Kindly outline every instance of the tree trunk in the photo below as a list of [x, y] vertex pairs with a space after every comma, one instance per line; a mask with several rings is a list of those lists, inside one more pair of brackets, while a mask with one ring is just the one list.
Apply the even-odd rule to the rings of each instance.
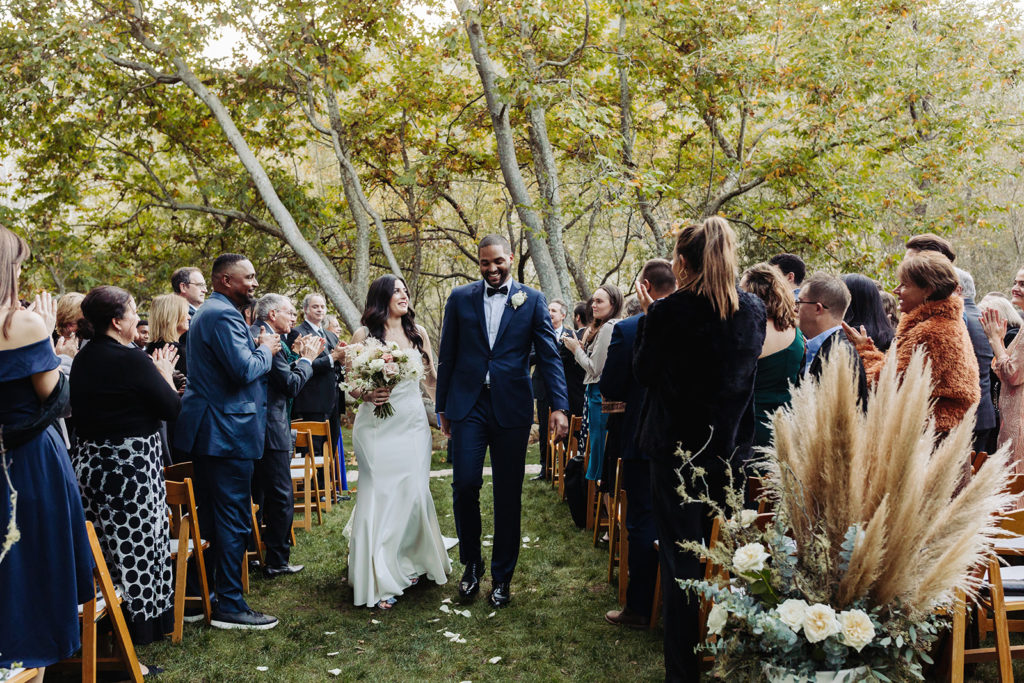
[[533, 203], [519, 168], [514, 139], [508, 115], [508, 104], [501, 101], [497, 91], [495, 66], [491, 60], [476, 9], [466, 0], [458, 0], [457, 7], [466, 27], [471, 49], [483, 89], [494, 132], [499, 161], [504, 181], [523, 226], [536, 272], [542, 289], [549, 298], [564, 297], [560, 278], [547, 243], [542, 237], [543, 225], [533, 207]]

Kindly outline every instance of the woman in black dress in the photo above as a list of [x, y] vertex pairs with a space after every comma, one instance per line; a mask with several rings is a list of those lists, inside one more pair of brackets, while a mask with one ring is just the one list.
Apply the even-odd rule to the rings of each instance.
[[737, 471], [750, 456], [754, 434], [754, 378], [765, 336], [766, 314], [762, 302], [754, 295], [736, 288], [737, 268], [734, 233], [723, 218], [712, 217], [683, 229], [677, 238], [673, 267], [679, 285], [676, 292], [653, 303], [642, 287], [637, 289], [648, 315], [640, 319], [634, 350], [634, 369], [637, 380], [648, 389], [642, 411], [639, 444], [650, 457], [653, 504], [659, 539], [662, 580], [666, 681], [694, 680], [701, 663], [693, 648], [698, 645], [698, 600], [683, 593], [675, 580], [703, 577], [698, 557], [678, 547], [677, 540], [706, 540], [712, 522], [707, 504], [685, 503], [677, 491], [680, 470], [688, 485], [697, 467], [703, 468], [707, 495], [723, 503], [730, 468]]
[[175, 355], [172, 348], [156, 350], [151, 358], [133, 345], [138, 318], [134, 300], [126, 290], [103, 285], [90, 291], [82, 302], [85, 324], [93, 329], [93, 340], [77, 354], [71, 369], [71, 402], [76, 418], [79, 439], [73, 457], [87, 518], [96, 525], [98, 537], [114, 583], [124, 597], [123, 605], [133, 640], [137, 645], [156, 641], [172, 630], [173, 590], [165, 489], [159, 433], [160, 421], [176, 418], [181, 404], [172, 377]]

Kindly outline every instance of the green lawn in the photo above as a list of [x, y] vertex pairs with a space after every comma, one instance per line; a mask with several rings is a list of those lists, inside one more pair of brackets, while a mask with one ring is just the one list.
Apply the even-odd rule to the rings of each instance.
[[[255, 577], [248, 600], [254, 608], [277, 615], [282, 622], [270, 632], [227, 632], [187, 623], [182, 644], [165, 642], [139, 648], [140, 661], [166, 669], [157, 681], [306, 681], [333, 680], [329, 670], [340, 669], [339, 680], [425, 681], [576, 680], [654, 681], [662, 678], [661, 631], [640, 632], [608, 626], [601, 617], [606, 610], [616, 608], [616, 595], [605, 580], [607, 549], [593, 549], [588, 534], [575, 528], [565, 507], [546, 483], [525, 482], [522, 535], [540, 539], [522, 550], [513, 586], [513, 605], [489, 618], [491, 611], [482, 597], [468, 607], [470, 617], [439, 611], [444, 599], [454, 599], [462, 566], [455, 561], [454, 575], [447, 585], [416, 587], [385, 613], [354, 607], [347, 581], [347, 543], [341, 533], [354, 503], [339, 504], [310, 535], [300, 530], [292, 561], [307, 565], [302, 574], [270, 581]], [[451, 511], [450, 479], [433, 479], [431, 485], [444, 535], [456, 536]], [[490, 483], [486, 477], [482, 496], [485, 534], [492, 533]], [[461, 634], [466, 643], [450, 642], [443, 631]], [[444, 453], [435, 453], [433, 468], [443, 468]], [[529, 460], [537, 462], [535, 447]], [[489, 577], [482, 588], [489, 590]]]

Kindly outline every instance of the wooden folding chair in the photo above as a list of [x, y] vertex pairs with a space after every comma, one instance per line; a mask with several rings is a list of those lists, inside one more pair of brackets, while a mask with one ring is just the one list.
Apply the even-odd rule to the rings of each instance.
[[333, 439], [338, 435], [332, 435], [329, 421], [318, 422], [294, 420], [291, 424], [291, 428], [300, 431], [307, 431], [313, 437], [324, 437], [324, 443], [320, 454], [313, 453], [313, 461], [314, 467], [319, 469], [323, 483], [321, 494], [328, 493], [324, 497], [324, 511], [329, 513], [332, 509], [332, 500], [337, 494], [340, 498], [340, 483], [335, 473], [334, 461], [335, 457]]
[[22, 668], [8, 670], [6, 674], [0, 674], [0, 682], [5, 683], [26, 683], [33, 680], [38, 674], [39, 670], [35, 668], [26, 669]]
[[626, 526], [626, 517], [628, 505], [628, 495], [622, 488], [619, 492], [618, 511], [616, 517], [616, 524], [618, 543], [617, 561], [618, 565], [618, 601], [621, 606], [625, 606], [629, 579], [628, 557], [629, 553], [629, 535]]
[[266, 547], [262, 541], [262, 526], [259, 522], [257, 516], [260, 506], [251, 502], [251, 510], [252, 538], [255, 549], [254, 551], [247, 551], [247, 561], [254, 559], [258, 561], [261, 567], [265, 566], [264, 552]]
[[[296, 451], [303, 447], [306, 452], [302, 455], [295, 455], [290, 461], [293, 489], [295, 496], [295, 512], [303, 512], [303, 520], [293, 519], [293, 528], [300, 527], [311, 533], [312, 527], [312, 511], [316, 511], [318, 524], [323, 525], [320, 500], [321, 494], [317, 484], [312, 445], [312, 436], [308, 430], [297, 431], [296, 440]], [[301, 494], [301, 502], [298, 501]]]
[[577, 455], [579, 451], [579, 444], [578, 433], [582, 424], [582, 416], [571, 416], [568, 438], [563, 448], [559, 451], [558, 472], [557, 486], [560, 500], [566, 501], [565, 481], [564, 480], [566, 467], [569, 460]]
[[[185, 604], [197, 604], [202, 607], [207, 625], [211, 619], [211, 606], [208, 581], [203, 553], [209, 546], [209, 542], [201, 539], [194, 493], [191, 478], [185, 478], [183, 482], [165, 480], [171, 537], [171, 558], [175, 565], [174, 626], [172, 634], [172, 642], [176, 643], [181, 642], [183, 631]], [[200, 590], [200, 596], [186, 596], [187, 565], [190, 558], [194, 559]]]
[[[662, 599], [661, 584], [661, 564], [659, 556], [655, 580], [654, 592], [650, 617], [649, 622], [649, 629], [653, 630], [656, 626], [661, 616]], [[660, 543], [658, 539], [655, 539], [653, 544], [654, 550], [660, 554]]]
[[[79, 615], [82, 628], [82, 645], [81, 656], [64, 660], [60, 664], [80, 664], [82, 683], [95, 683], [97, 679], [97, 668], [101, 665], [105, 668], [122, 668], [128, 671], [130, 679], [135, 683], [143, 681], [141, 669], [121, 607], [122, 598], [117, 594], [99, 544], [93, 524], [86, 520], [86, 531], [94, 562], [93, 580], [98, 590], [91, 599], [79, 607]], [[110, 656], [98, 657], [98, 621], [108, 616], [111, 629], [111, 641]]]
[[988, 458], [988, 453], [984, 451], [978, 452], [972, 451], [970, 456], [971, 470], [972, 474], [976, 473]]
[[608, 510], [608, 524], [609, 546], [607, 569], [607, 579], [609, 583], [613, 582], [616, 566], [618, 562], [622, 535], [626, 533], [624, 511], [622, 504], [625, 494], [622, 488], [622, 460], [618, 459], [616, 463], [616, 471], [613, 492], [610, 497], [610, 506]]

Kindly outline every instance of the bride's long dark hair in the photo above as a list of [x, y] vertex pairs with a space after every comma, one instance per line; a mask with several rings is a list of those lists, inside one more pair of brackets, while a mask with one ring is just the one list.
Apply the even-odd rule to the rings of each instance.
[[[390, 302], [394, 294], [396, 282], [401, 282], [408, 293], [408, 286], [404, 280], [393, 275], [387, 274], [377, 279], [370, 284], [361, 323], [367, 328], [369, 335], [385, 343], [386, 324], [389, 317]], [[418, 331], [415, 322], [415, 315], [410, 302], [407, 312], [401, 318], [401, 325], [406, 336], [421, 355], [424, 353], [422, 337]]]

